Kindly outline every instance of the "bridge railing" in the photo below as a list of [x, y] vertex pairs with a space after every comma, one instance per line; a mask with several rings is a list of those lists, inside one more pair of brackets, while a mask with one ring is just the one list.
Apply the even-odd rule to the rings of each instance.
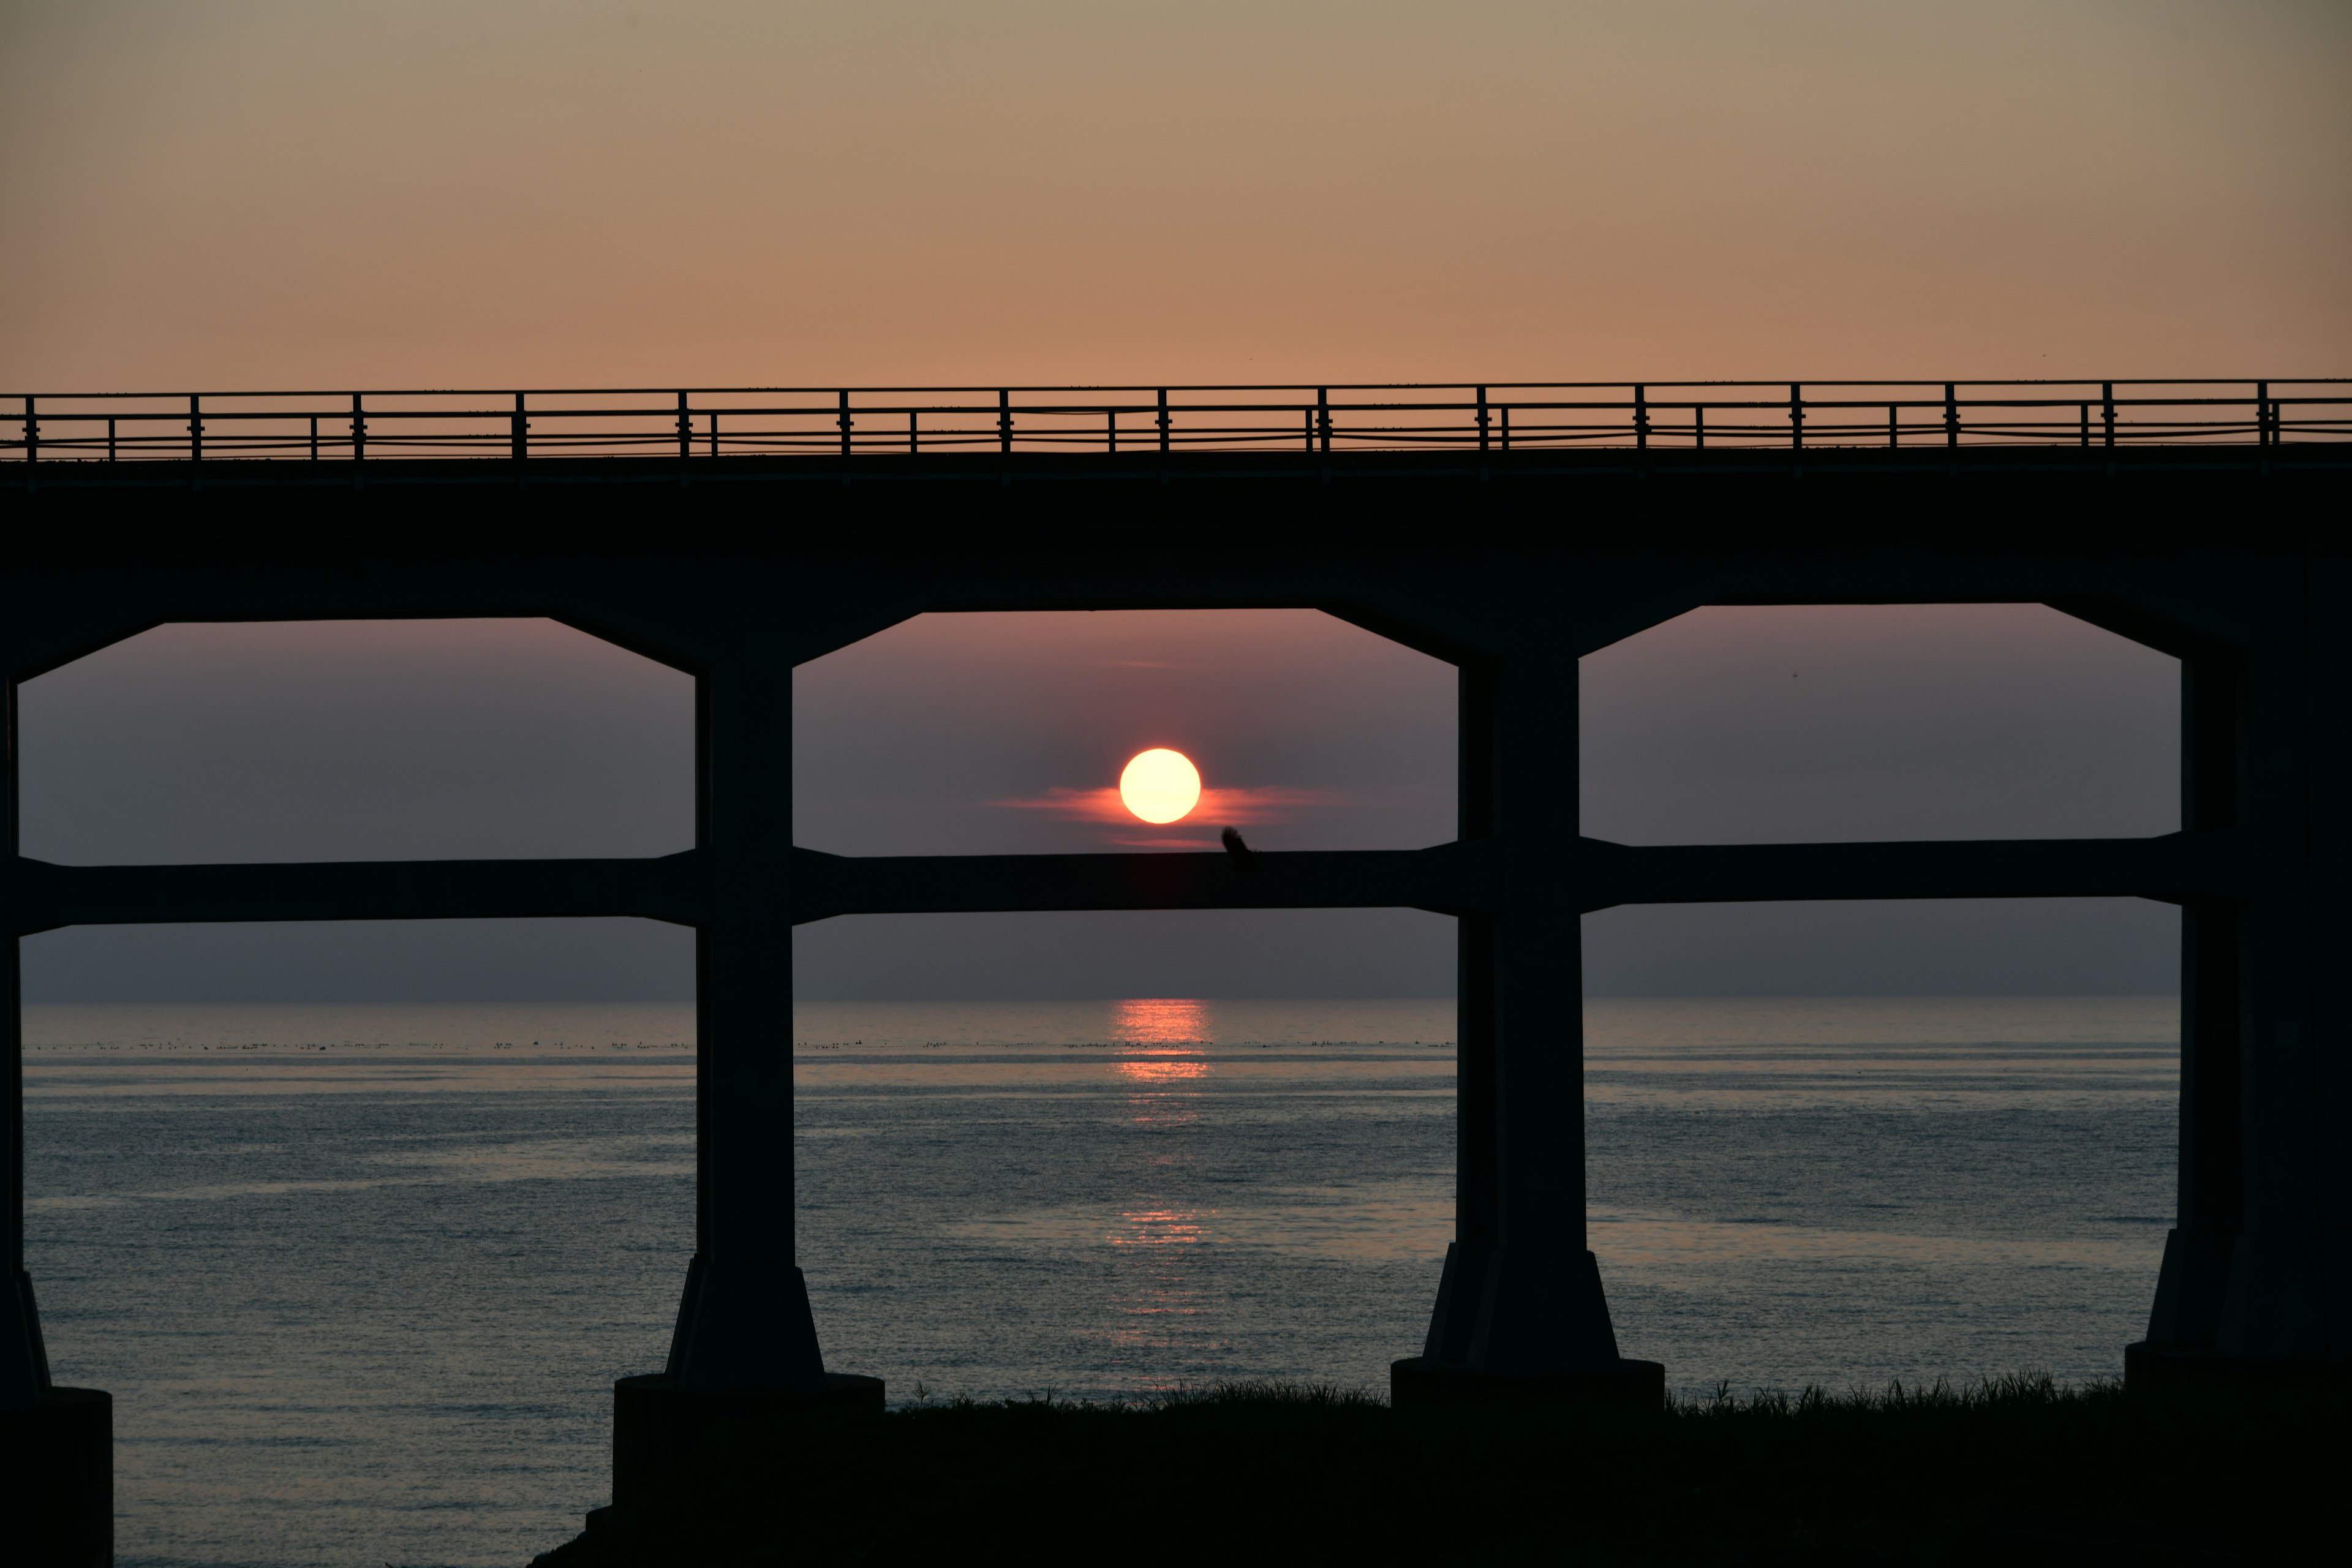
[[1591, 449], [1722, 450], [2015, 447], [2267, 446], [2352, 440], [2352, 377], [2251, 381], [1669, 383], [1187, 386], [585, 389], [0, 395], [0, 461], [509, 459], [593, 457], [671, 458], [1181, 452], [1517, 452]]

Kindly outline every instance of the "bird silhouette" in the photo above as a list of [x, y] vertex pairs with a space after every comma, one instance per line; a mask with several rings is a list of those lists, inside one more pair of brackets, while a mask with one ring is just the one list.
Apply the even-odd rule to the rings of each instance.
[[1244, 873], [1253, 872], [1258, 868], [1258, 857], [1245, 843], [1236, 828], [1229, 826], [1223, 829], [1221, 839], [1237, 871]]

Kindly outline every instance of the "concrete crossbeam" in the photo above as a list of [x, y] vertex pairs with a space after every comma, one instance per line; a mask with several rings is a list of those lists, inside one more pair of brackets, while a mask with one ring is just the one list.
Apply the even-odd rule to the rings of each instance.
[[[20, 936], [74, 924], [630, 916], [695, 925], [709, 916], [708, 856], [695, 849], [663, 858], [77, 867], [19, 858], [9, 922]], [[799, 847], [793, 850], [793, 922], [797, 925], [852, 914], [1137, 910], [1418, 908], [1448, 914], [1494, 911], [1499, 894], [1498, 846], [1487, 839], [1412, 850], [1256, 852], [1246, 867], [1223, 852], [1010, 856], [841, 857]], [[2237, 897], [2242, 881], [2238, 835], [2227, 830], [2147, 838], [1638, 847], [1582, 838], [1580, 909], [1587, 913], [1622, 904], [1844, 900], [2136, 896], [2177, 902], [2191, 897]]]
[[2139, 897], [2176, 903], [2199, 895], [2235, 897], [2244, 880], [2238, 834], [2220, 831], [2144, 838], [1631, 847], [1586, 838], [1580, 866], [1581, 907], [1586, 913], [1623, 904], [1925, 899]]
[[68, 866], [19, 858], [8, 921], [18, 936], [66, 926], [139, 923], [554, 917], [637, 916], [684, 924], [698, 923], [708, 905], [704, 857], [697, 850], [657, 858], [479, 860], [152, 866]]
[[1448, 913], [1493, 907], [1496, 862], [1495, 845], [1451, 843], [1420, 850], [1255, 853], [1246, 868], [1224, 852], [1066, 855], [846, 858], [796, 848], [794, 867], [795, 924], [846, 914], [1045, 910], [1415, 907]]

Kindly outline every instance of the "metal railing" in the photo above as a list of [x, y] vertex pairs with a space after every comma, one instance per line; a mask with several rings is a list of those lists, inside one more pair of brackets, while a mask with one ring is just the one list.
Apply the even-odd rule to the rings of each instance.
[[927, 454], [1257, 452], [1320, 455], [1347, 452], [1520, 453], [1597, 448], [1731, 451], [1984, 447], [2273, 446], [2352, 439], [2352, 377], [2290, 380], [1529, 384], [1293, 386], [731, 388], [0, 395], [0, 460], [25, 462], [608, 458], [716, 458]]

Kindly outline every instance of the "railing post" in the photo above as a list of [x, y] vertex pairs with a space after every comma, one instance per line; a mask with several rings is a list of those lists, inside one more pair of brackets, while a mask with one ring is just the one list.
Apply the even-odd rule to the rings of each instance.
[[526, 460], [528, 454], [528, 427], [526, 395], [519, 390], [513, 395], [513, 409], [510, 420], [510, 459], [519, 462]]
[[844, 389], [839, 392], [837, 421], [839, 428], [840, 454], [844, 458], [851, 458], [853, 449], [853, 422], [848, 391]]
[[1000, 389], [998, 418], [1001, 453], [1007, 456], [1012, 453], [1013, 426], [1008, 389]]
[[1171, 450], [1171, 420], [1168, 391], [1164, 388], [1158, 390], [1157, 404], [1157, 425], [1160, 449], [1163, 454]]
[[2091, 445], [2090, 433], [2089, 405], [2086, 401], [2079, 405], [2079, 445], [2085, 449]]
[[1695, 449], [1704, 450], [1706, 435], [1705, 419], [1706, 409], [1702, 403], [1694, 406], [1695, 420], [1694, 424]]
[[1489, 450], [1489, 416], [1487, 389], [1483, 385], [1476, 388], [1476, 420], [1478, 448], [1483, 454]]
[[362, 394], [352, 394], [351, 428], [351, 440], [354, 462], [365, 458], [366, 427]]
[[911, 455], [919, 451], [919, 416], [917, 410], [911, 407], [908, 411], [908, 449]]
[[2116, 444], [2116, 414], [2112, 383], [2103, 383], [2102, 408], [2103, 412], [2104, 445], [2111, 449]]
[[1634, 388], [1633, 421], [1637, 449], [1647, 450], [1650, 426], [1646, 404], [1646, 392], [1644, 384], [1636, 384]]
[[1511, 405], [1504, 404], [1499, 406], [1500, 426], [1500, 448], [1507, 453], [1512, 449]]
[[1328, 387], [1318, 387], [1317, 417], [1320, 454], [1328, 456], [1330, 450], [1332, 436], [1332, 426]]
[[[319, 458], [318, 415], [312, 414], [308, 417], [309, 432], [309, 460], [315, 463]], [[111, 421], [110, 421], [110, 458], [111, 454]]]
[[23, 426], [27, 463], [37, 462], [38, 458], [39, 435], [36, 396], [27, 394], [24, 398]]
[[203, 457], [203, 425], [199, 395], [191, 394], [189, 399], [189, 422], [190, 458], [192, 462], [201, 461]]
[[1887, 407], [1887, 425], [1888, 445], [1890, 449], [1899, 449], [1900, 425], [1899, 420], [1899, 403], [1890, 403]]
[[[110, 415], [107, 420], [107, 441], [108, 461], [111, 463], [117, 460], [117, 418]], [[315, 451], [315, 430], [314, 432], [313, 446]]]
[[2275, 444], [2273, 428], [2273, 423], [2271, 402], [2268, 395], [2267, 382], [2257, 382], [2257, 426], [2258, 446], [2266, 447]]
[[708, 437], [707, 455], [712, 458], [716, 458], [719, 450], [719, 413], [713, 410], [708, 416]]
[[1945, 385], [1945, 421], [1948, 447], [1957, 447], [1959, 443], [1960, 423], [1955, 384], [1948, 382]]
[[677, 395], [676, 427], [678, 447], [678, 458], [682, 463], [690, 458], [691, 436], [689, 394], [681, 389]]
[[1803, 421], [1804, 416], [1801, 384], [1790, 384], [1790, 403], [1792, 445], [1792, 450], [1801, 451], [1804, 445]]
[[1107, 449], [1109, 453], [1116, 454], [1118, 447], [1118, 433], [1117, 417], [1118, 410], [1114, 407], [1106, 407], [1107, 427]]

